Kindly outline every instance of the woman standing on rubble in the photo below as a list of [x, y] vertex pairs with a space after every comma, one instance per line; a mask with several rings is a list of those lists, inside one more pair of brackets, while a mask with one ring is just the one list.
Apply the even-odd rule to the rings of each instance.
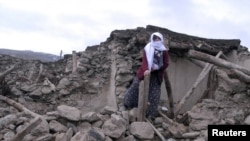
[[144, 76], [146, 76], [150, 75], [149, 90], [148, 99], [149, 105], [147, 110], [146, 117], [150, 118], [154, 118], [156, 116], [161, 93], [161, 82], [162, 84], [165, 69], [167, 68], [169, 64], [169, 60], [168, 47], [164, 46], [163, 36], [160, 32], [156, 32], [150, 35], [150, 42], [145, 46], [143, 50], [143, 54], [142, 63], [140, 67], [137, 71], [136, 77], [134, 78], [132, 83], [128, 90], [126, 91], [124, 99], [124, 105], [126, 109], [135, 108], [133, 107], [138, 107], [139, 82], [144, 79]]

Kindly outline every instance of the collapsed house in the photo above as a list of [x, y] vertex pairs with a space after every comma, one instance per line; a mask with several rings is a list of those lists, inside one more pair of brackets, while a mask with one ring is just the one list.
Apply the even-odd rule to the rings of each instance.
[[[1, 64], [0, 69], [0, 84], [0, 98], [1, 102], [0, 115], [0, 140], [47, 141], [69, 141], [86, 140], [105, 141], [162, 140], [207, 140], [207, 125], [212, 124], [250, 124], [249, 95], [250, 70], [249, 53], [246, 47], [242, 46], [239, 39], [207, 39], [174, 32], [164, 28], [149, 25], [145, 28], [139, 27], [135, 29], [119, 30], [113, 30], [106, 41], [94, 46], [87, 47], [86, 51], [78, 52], [73, 51], [72, 54], [65, 55], [63, 59], [55, 62], [42, 62], [38, 60], [28, 61], [4, 55], [0, 55]], [[141, 52], [148, 41], [150, 34], [156, 31], [161, 32], [165, 38], [165, 44], [169, 46], [170, 64], [166, 71], [162, 88], [161, 102], [159, 108], [159, 116], [153, 121], [137, 121], [137, 107], [127, 112], [123, 107], [123, 100], [124, 94], [131, 82], [141, 62], [142, 56]]]

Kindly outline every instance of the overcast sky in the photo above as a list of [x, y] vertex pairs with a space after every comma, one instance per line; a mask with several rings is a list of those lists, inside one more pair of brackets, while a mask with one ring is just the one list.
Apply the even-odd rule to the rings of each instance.
[[0, 0], [0, 48], [20, 50], [31, 50], [59, 55], [61, 50], [66, 54], [72, 53], [73, 50], [77, 51], [84, 51], [87, 46], [98, 45], [109, 37], [112, 30], [134, 29], [138, 27], [145, 27], [150, 24], [168, 29], [172, 31], [206, 38], [225, 39], [240, 39], [243, 46], [250, 47], [250, 0]]

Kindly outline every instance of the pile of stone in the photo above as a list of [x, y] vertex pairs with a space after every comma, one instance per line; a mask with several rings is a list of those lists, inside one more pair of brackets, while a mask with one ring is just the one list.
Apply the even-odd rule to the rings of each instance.
[[140, 64], [142, 57], [141, 51], [146, 44], [151, 33], [155, 31], [161, 31], [166, 39], [164, 43], [170, 47], [169, 51], [171, 59], [175, 61], [177, 57], [183, 58], [189, 50], [195, 50], [214, 55], [222, 50], [224, 54], [232, 50], [247, 53], [242, 55], [249, 56], [244, 47], [240, 46], [240, 40], [216, 40], [200, 38], [177, 33], [159, 27], [151, 26], [147, 26], [147, 28], [138, 27], [137, 29], [123, 30], [117, 30], [113, 31], [108, 39], [99, 45], [88, 47], [85, 51], [72, 54], [65, 55], [64, 58], [55, 62], [42, 62], [38, 60], [25, 60], [12, 57], [5, 55], [0, 55], [0, 71], [2, 75], [0, 91], [0, 140], [8, 141], [12, 140], [33, 141], [109, 141], [159, 140], [178, 141], [203, 141], [207, 140], [207, 126], [210, 124], [250, 124], [249, 95], [249, 88], [248, 83], [240, 81], [236, 78], [230, 78], [225, 74], [218, 75], [217, 86], [213, 91], [213, 97], [204, 97], [189, 110], [179, 115], [178, 120], [169, 118], [167, 109], [169, 109], [167, 101], [163, 101], [164, 104], [159, 106], [159, 113], [155, 120], [139, 122], [137, 120], [137, 109], [125, 110], [123, 106], [123, 100], [124, 94], [131, 82]]

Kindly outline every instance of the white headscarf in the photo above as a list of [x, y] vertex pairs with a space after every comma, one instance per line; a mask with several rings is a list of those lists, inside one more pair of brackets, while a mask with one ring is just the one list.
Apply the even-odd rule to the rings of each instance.
[[[152, 63], [153, 65], [154, 51], [156, 49], [160, 51], [163, 51], [169, 49], [165, 47], [163, 43], [164, 43], [163, 39], [163, 35], [161, 34], [162, 33], [156, 32], [152, 34], [151, 33], [150, 42], [145, 46], [144, 51], [145, 49], [148, 65], [148, 71], [149, 69], [151, 72]], [[158, 41], [153, 41], [153, 37], [154, 35], [160, 38], [162, 40]]]

